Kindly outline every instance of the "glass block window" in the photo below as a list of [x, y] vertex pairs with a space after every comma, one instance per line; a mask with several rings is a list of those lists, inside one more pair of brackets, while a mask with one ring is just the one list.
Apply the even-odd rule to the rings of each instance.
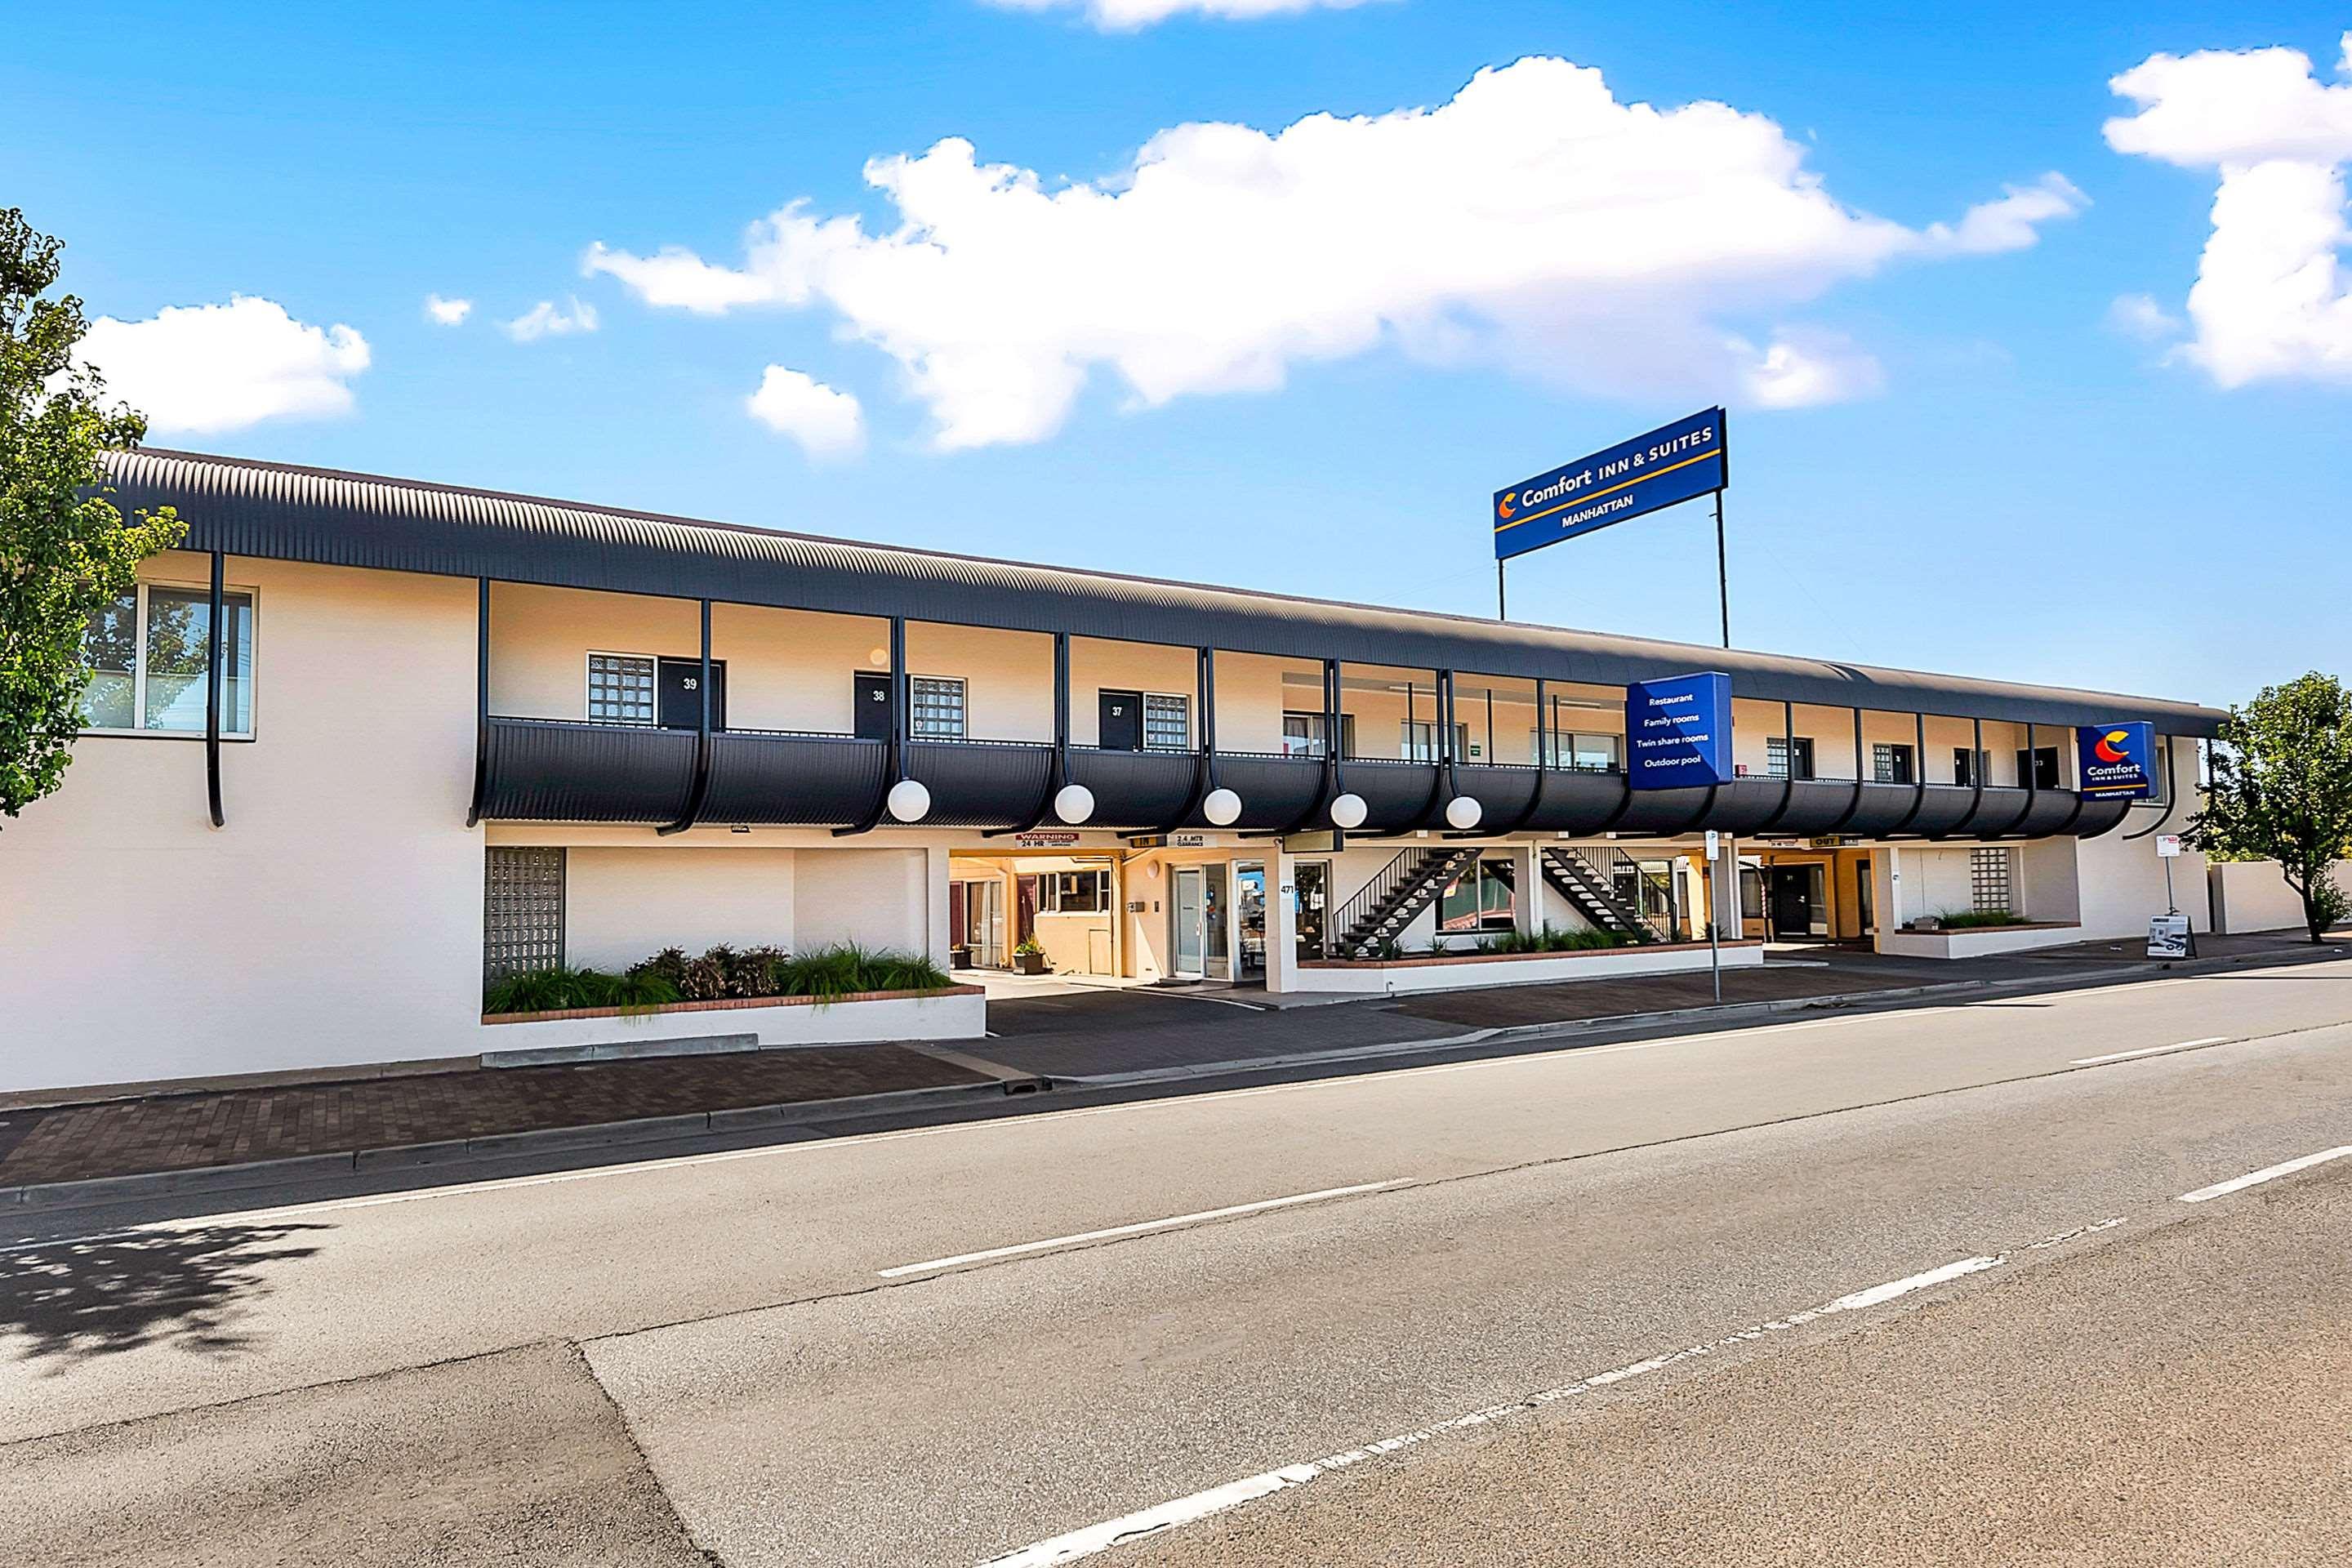
[[526, 971], [551, 968], [562, 961], [564, 932], [565, 854], [562, 847], [489, 847], [486, 851], [484, 973], [487, 982]]
[[1983, 847], [1971, 851], [1970, 875], [1973, 908], [1979, 911], [2012, 911], [2012, 851], [2006, 847]]
[[1873, 748], [1874, 781], [1879, 783], [1909, 784], [1914, 783], [1915, 749], [1909, 744], [1875, 743]]
[[910, 676], [910, 733], [915, 738], [963, 739], [966, 733], [965, 682], [961, 679]]
[[1190, 700], [1183, 696], [1147, 694], [1144, 699], [1145, 745], [1152, 749], [1190, 750], [1192, 746], [1190, 726]]
[[[1771, 737], [1767, 740], [1768, 776], [1784, 779], [1790, 777], [1791, 740], [1787, 737]], [[1809, 737], [1794, 737], [1793, 741], [1794, 777], [1800, 780], [1811, 780], [1815, 776], [1813, 741]]]
[[603, 654], [589, 655], [587, 716], [592, 721], [650, 724], [656, 720], [656, 660], [650, 657]]

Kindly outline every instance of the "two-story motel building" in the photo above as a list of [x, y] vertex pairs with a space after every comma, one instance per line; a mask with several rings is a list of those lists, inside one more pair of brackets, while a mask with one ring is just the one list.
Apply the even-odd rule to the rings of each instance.
[[[89, 721], [64, 787], [0, 833], [0, 1090], [399, 1063], [713, 1033], [709, 1016], [484, 1020], [485, 975], [556, 960], [620, 968], [667, 945], [859, 942], [994, 968], [1027, 936], [1060, 972], [1297, 991], [1395, 990], [1702, 965], [1717, 910], [1729, 963], [1758, 962], [1761, 940], [1853, 941], [1903, 953], [1955, 956], [2140, 932], [2166, 899], [2153, 834], [2193, 811], [2199, 746], [2221, 715], [2193, 704], [1954, 678], [950, 555], [387, 479], [150, 449], [112, 461], [118, 505], [177, 508], [188, 534], [92, 632]], [[1623, 768], [1627, 682], [1719, 668], [1731, 676], [1738, 778], [1717, 788], [1629, 791]], [[722, 1022], [761, 1042], [977, 1035], [984, 1005], [978, 994], [817, 1008], [748, 1008]], [[2139, 805], [2076, 793], [2074, 727], [2133, 721], [2157, 727], [2163, 796]], [[1611, 928], [1640, 946], [1541, 959], [1428, 956], [1540, 926]], [[1937, 931], [1922, 917], [2002, 910], [2032, 923]], [[1737, 845], [1710, 872], [1698, 837], [1711, 827]]]

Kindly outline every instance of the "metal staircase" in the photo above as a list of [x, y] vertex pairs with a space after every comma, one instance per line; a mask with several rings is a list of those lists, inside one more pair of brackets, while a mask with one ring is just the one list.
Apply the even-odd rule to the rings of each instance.
[[[1576, 849], [1547, 846], [1540, 850], [1539, 864], [1546, 879], [1591, 925], [1629, 936], [1636, 942], [1648, 943], [1667, 941], [1667, 934], [1643, 916], [1638, 906], [1621, 897], [1614, 887], [1613, 865], [1604, 871]], [[1631, 866], [1622, 850], [1610, 850], [1608, 855]]]
[[1477, 850], [1468, 847], [1416, 847], [1403, 850], [1351, 898], [1329, 924], [1333, 952], [1345, 956], [1360, 956], [1383, 942], [1399, 937], [1438, 896], [1444, 885], [1475, 861]]

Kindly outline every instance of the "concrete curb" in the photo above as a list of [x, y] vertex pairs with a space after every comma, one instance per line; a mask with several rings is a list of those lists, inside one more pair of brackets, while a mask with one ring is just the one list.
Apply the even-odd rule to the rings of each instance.
[[412, 1169], [540, 1152], [671, 1142], [715, 1133], [771, 1129], [854, 1115], [957, 1103], [975, 1095], [1024, 1093], [1046, 1085], [1039, 1078], [1016, 1086], [1003, 1080], [898, 1090], [459, 1139], [350, 1150], [236, 1163], [0, 1188], [0, 1206], [67, 1209], [157, 1197], [223, 1192], [334, 1175]]

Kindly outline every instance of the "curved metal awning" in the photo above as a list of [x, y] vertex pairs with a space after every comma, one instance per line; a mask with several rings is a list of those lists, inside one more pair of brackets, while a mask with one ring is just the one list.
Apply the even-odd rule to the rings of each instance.
[[2168, 735], [2210, 736], [2224, 715], [2196, 703], [1992, 681], [950, 554], [401, 479], [150, 448], [109, 458], [113, 499], [126, 508], [175, 507], [189, 527], [185, 548], [239, 555], [984, 626], [1276, 656], [1614, 686], [1705, 668], [1729, 671], [1739, 698], [2054, 725], [2148, 721]]

